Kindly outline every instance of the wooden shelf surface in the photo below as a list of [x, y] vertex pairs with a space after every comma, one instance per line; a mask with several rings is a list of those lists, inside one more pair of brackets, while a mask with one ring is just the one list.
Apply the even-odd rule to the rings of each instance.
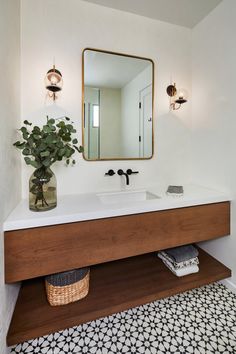
[[103, 264], [93, 266], [91, 270], [90, 291], [88, 296], [82, 300], [65, 306], [51, 307], [47, 302], [43, 278], [39, 278], [23, 282], [12, 319], [7, 338], [7, 342], [9, 346], [17, 344], [27, 340], [51, 333], [119, 312], [143, 304], [217, 281], [231, 276], [231, 270], [200, 249], [199, 259], [200, 261], [200, 270], [198, 273], [179, 278], [172, 274], [163, 264], [156, 254], [148, 254]]

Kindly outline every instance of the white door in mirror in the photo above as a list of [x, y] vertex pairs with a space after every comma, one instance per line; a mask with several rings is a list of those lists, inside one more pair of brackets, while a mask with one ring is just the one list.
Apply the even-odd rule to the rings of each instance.
[[139, 95], [140, 97], [140, 111], [139, 118], [140, 116], [139, 127], [140, 134], [139, 137], [139, 157], [142, 158], [148, 157], [152, 156], [152, 85], [147, 86], [147, 87], [140, 91]]

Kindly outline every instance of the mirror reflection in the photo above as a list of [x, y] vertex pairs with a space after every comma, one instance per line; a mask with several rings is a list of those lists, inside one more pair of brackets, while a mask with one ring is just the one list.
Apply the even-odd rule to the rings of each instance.
[[153, 112], [153, 62], [149, 59], [142, 58], [90, 49], [85, 49], [83, 53], [83, 134], [84, 158], [88, 160], [139, 159], [147, 159], [152, 157], [153, 151], [153, 124], [152, 120]]

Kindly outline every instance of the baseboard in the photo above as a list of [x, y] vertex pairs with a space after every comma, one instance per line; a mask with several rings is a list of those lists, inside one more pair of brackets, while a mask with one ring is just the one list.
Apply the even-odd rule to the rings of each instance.
[[231, 281], [230, 278], [229, 279], [225, 279], [220, 281], [220, 283], [222, 283], [224, 285], [230, 290], [236, 294], [236, 284]]

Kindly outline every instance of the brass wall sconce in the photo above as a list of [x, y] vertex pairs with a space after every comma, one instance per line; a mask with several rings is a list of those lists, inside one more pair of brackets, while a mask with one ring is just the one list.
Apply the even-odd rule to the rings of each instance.
[[48, 71], [45, 78], [45, 85], [48, 92], [49, 97], [50, 97], [55, 101], [57, 98], [57, 92], [61, 91], [62, 90], [63, 82], [62, 75], [60, 71], [55, 68], [55, 65], [53, 65], [53, 68]]
[[170, 98], [170, 109], [174, 110], [178, 110], [181, 106], [182, 104], [187, 102], [188, 95], [186, 90], [184, 89], [178, 89], [177, 90], [176, 85], [175, 82], [172, 86], [172, 84], [167, 87], [166, 91], [168, 95]]

